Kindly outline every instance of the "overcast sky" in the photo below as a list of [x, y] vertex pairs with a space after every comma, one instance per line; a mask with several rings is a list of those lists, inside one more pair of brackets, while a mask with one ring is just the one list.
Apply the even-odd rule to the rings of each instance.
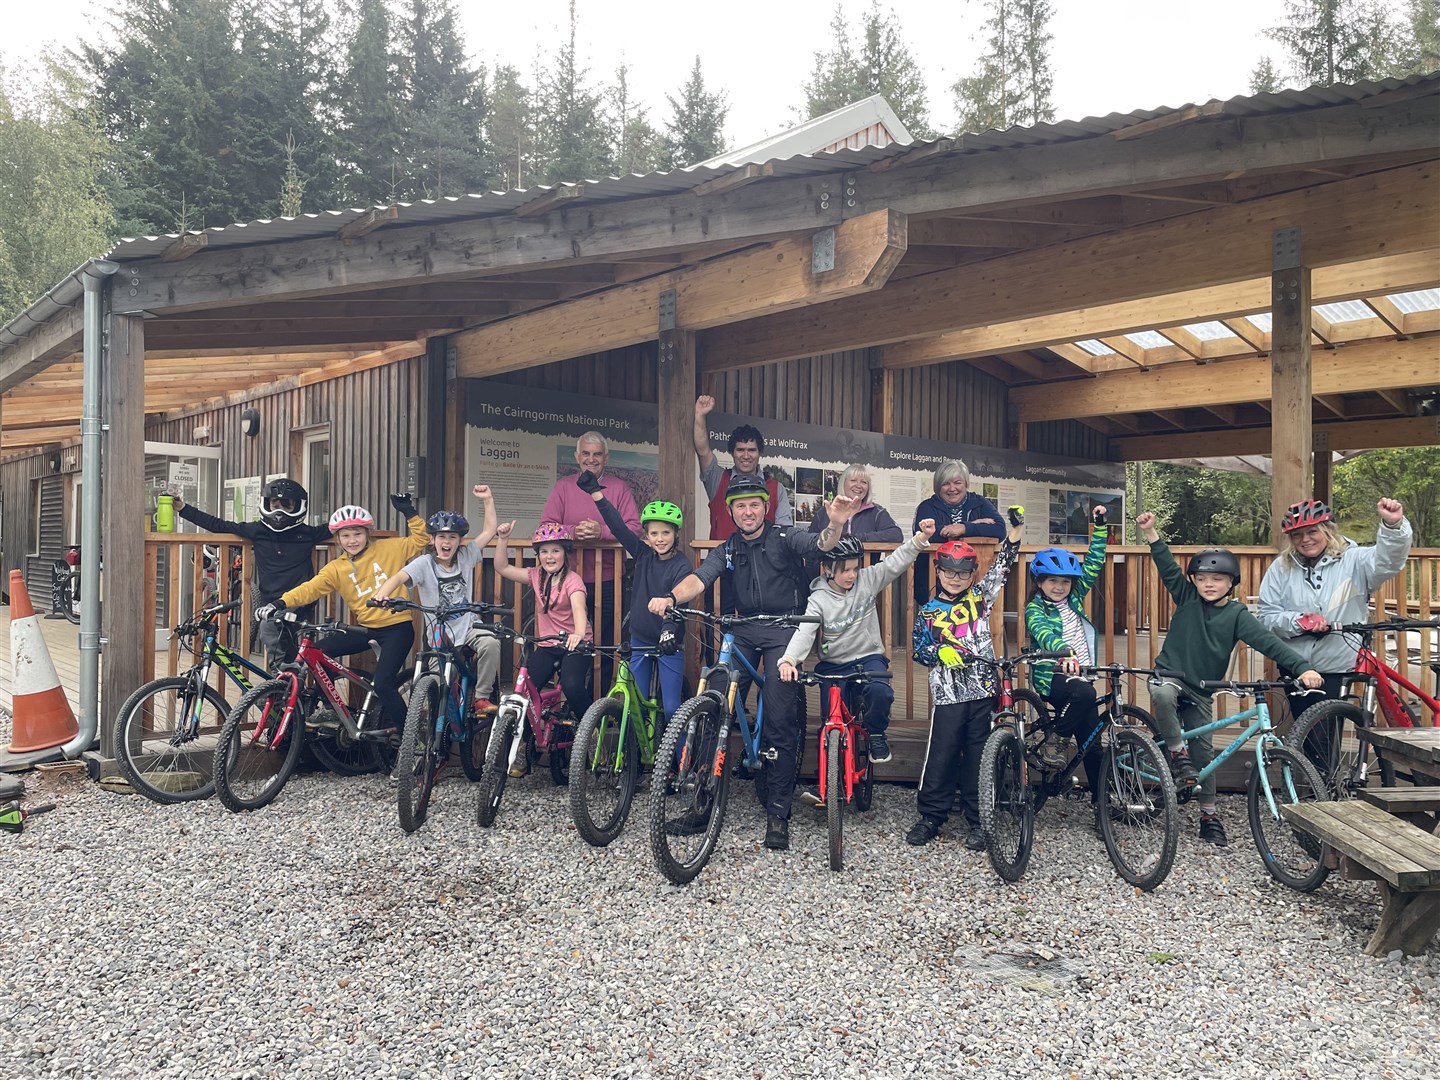
[[[726, 132], [731, 146], [746, 144], [793, 124], [814, 52], [827, 46], [834, 5], [823, 0], [728, 0], [720, 4], [685, 4], [667, 0], [579, 0], [581, 53], [593, 82], [609, 81], [621, 61], [631, 65], [631, 85], [658, 128], [669, 112], [664, 95], [678, 91], [698, 52], [708, 85], [726, 90], [731, 107]], [[1279, 54], [1262, 32], [1282, 20], [1284, 0], [1208, 0], [1203, 5], [1158, 3], [1154, 0], [1052, 0], [1054, 98], [1059, 120], [1224, 98], [1248, 93], [1248, 75], [1262, 53]], [[898, 14], [905, 38], [924, 71], [930, 91], [932, 127], [948, 133], [956, 120], [949, 87], [973, 68], [985, 13], [982, 0], [881, 0]], [[538, 56], [551, 54], [563, 36], [568, 0], [527, 0], [487, 3], [459, 0], [472, 58], [488, 67], [509, 62], [529, 75]], [[48, 45], [103, 36], [105, 0], [0, 0], [5, 13], [0, 55], [13, 68]], [[844, 0], [852, 25], [868, 0]]]

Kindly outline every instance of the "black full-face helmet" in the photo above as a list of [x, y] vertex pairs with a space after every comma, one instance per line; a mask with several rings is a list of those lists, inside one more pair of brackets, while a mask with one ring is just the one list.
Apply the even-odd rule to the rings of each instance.
[[299, 483], [289, 478], [283, 477], [268, 481], [262, 489], [260, 518], [265, 524], [275, 531], [285, 531], [302, 523], [305, 519], [308, 499], [306, 489]]

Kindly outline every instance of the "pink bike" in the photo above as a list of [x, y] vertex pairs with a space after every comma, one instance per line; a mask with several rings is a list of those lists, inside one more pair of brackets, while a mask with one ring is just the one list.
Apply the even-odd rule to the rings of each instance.
[[[508, 778], [524, 776], [543, 754], [548, 755], [551, 778], [556, 786], [568, 784], [570, 750], [574, 735], [575, 725], [558, 682], [544, 690], [537, 689], [524, 664], [517, 671], [514, 690], [501, 696], [497, 713], [492, 723], [482, 776], [478, 785], [477, 820], [481, 826], [493, 826]], [[507, 634], [523, 648], [564, 642], [566, 636], [527, 637]]]

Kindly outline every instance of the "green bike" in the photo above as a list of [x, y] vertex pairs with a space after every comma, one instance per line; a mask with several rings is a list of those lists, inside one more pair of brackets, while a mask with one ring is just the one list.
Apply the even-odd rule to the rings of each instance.
[[597, 848], [610, 844], [623, 830], [638, 784], [640, 769], [653, 765], [663, 713], [658, 694], [659, 666], [655, 649], [638, 650], [652, 659], [649, 695], [642, 694], [630, 668], [630, 659], [636, 650], [628, 643], [617, 646], [596, 646], [596, 652], [615, 652], [619, 658], [617, 675], [610, 694], [595, 701], [579, 723], [570, 752], [570, 810], [579, 835]]

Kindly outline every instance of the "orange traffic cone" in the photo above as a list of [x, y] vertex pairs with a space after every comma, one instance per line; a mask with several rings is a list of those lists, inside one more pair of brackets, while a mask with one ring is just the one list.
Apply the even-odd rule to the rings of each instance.
[[10, 574], [10, 625], [13, 732], [9, 752], [24, 753], [61, 746], [78, 734], [78, 723], [63, 690], [43, 637], [21, 571], [13, 570]]

